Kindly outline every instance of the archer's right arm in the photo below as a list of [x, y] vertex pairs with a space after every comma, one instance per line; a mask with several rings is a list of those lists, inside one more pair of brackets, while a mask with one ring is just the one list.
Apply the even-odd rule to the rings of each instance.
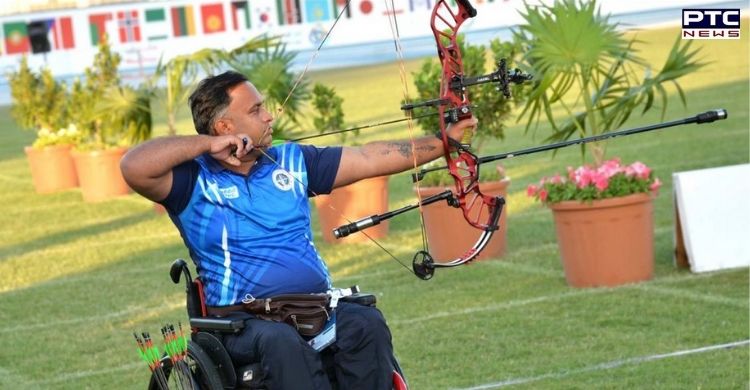
[[[192, 160], [205, 153], [209, 153], [216, 159], [232, 165], [240, 165], [240, 158], [246, 154], [251, 149], [251, 145], [243, 145], [242, 137], [235, 135], [214, 136], [200, 135], [193, 136], [177, 136], [157, 138], [139, 145], [129, 151], [123, 158], [120, 165], [123, 176], [130, 187], [143, 196], [153, 201], [161, 201], [168, 196], [172, 185], [172, 169], [181, 163]], [[235, 156], [233, 150], [237, 151]]]

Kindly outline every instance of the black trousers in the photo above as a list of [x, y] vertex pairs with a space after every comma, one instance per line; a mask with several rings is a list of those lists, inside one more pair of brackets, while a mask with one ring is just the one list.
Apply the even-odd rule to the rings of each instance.
[[376, 308], [341, 301], [336, 309], [336, 341], [325, 350], [319, 353], [310, 347], [294, 328], [284, 323], [261, 320], [244, 313], [246, 326], [241, 333], [224, 337], [224, 343], [234, 363], [238, 365], [260, 362], [265, 373], [264, 384], [271, 390], [305, 390], [314, 389], [327, 390], [332, 388], [323, 364], [323, 354], [328, 354], [327, 358], [331, 358], [334, 364], [335, 378], [340, 389], [392, 389], [392, 374], [397, 366], [393, 353], [391, 334], [381, 312]]

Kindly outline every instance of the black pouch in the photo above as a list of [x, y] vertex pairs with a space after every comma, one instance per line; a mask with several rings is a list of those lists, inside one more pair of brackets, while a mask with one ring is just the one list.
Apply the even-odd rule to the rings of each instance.
[[330, 316], [328, 305], [330, 299], [327, 294], [288, 294], [264, 299], [258, 299], [243, 305], [247, 311], [262, 319], [286, 323], [292, 326], [304, 337], [313, 337], [317, 335], [322, 331]]

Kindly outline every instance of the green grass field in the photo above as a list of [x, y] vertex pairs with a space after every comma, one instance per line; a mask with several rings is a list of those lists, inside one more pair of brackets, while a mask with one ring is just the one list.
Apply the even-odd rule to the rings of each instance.
[[[535, 389], [748, 389], [749, 345], [732, 348], [703, 348], [750, 339], [749, 326], [748, 268], [695, 275], [673, 265], [674, 208], [671, 176], [673, 172], [746, 163], [749, 155], [748, 31], [744, 28], [742, 41], [700, 41], [704, 58], [712, 63], [683, 82], [689, 101], [687, 109], [674, 100], [665, 119], [677, 119], [722, 106], [730, 112], [728, 120], [709, 125], [692, 125], [613, 140], [608, 145], [608, 156], [620, 156], [625, 163], [638, 159], [653, 167], [665, 185], [655, 203], [655, 276], [652, 281], [615, 288], [575, 289], [566, 286], [559, 258], [551, 213], [525, 197], [525, 185], [581, 162], [578, 148], [562, 149], [553, 160], [550, 153], [518, 158], [504, 164], [512, 182], [508, 203], [508, 252], [503, 258], [438, 272], [430, 282], [420, 281], [372, 244], [318, 245], [339, 286], [358, 285], [376, 294], [393, 332], [395, 348], [412, 388], [425, 389], [509, 387]], [[77, 189], [50, 195], [35, 195], [22, 148], [32, 142], [32, 134], [19, 131], [4, 108], [0, 112], [0, 366], [0, 389], [144, 389], [150, 374], [136, 353], [132, 331], [157, 331], [164, 322], [185, 322], [184, 289], [171, 283], [167, 275], [172, 259], [189, 256], [167, 216], [154, 213], [151, 204], [135, 194], [96, 204], [84, 203]], [[347, 120], [361, 124], [396, 117], [402, 93], [395, 64], [317, 73], [310, 76], [335, 87], [345, 99]], [[380, 243], [408, 263], [420, 237], [417, 214], [392, 219], [390, 235]], [[659, 66], [677, 29], [640, 31], [644, 58]], [[510, 127], [505, 140], [486, 143], [483, 153], [498, 153], [536, 145], [543, 137], [524, 136], [520, 124]], [[391, 206], [396, 207], [414, 202], [408, 177], [404, 173], [391, 178]], [[366, 140], [408, 136], [401, 126], [364, 131], [359, 139]], [[632, 118], [627, 127], [660, 121], [656, 114]], [[183, 133], [190, 133], [190, 122], [184, 110], [179, 123]], [[157, 134], [165, 133], [166, 125], [162, 113], [157, 116]], [[415, 70], [419, 62], [409, 62], [408, 69]]]

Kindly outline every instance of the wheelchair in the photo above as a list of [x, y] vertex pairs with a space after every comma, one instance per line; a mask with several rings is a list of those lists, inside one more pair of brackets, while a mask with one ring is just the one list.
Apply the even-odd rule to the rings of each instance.
[[[152, 374], [148, 386], [148, 390], [163, 390], [162, 382], [175, 383], [174, 388], [191, 388], [205, 390], [236, 389], [267, 389], [263, 384], [264, 373], [259, 362], [237, 367], [233, 363], [221, 340], [224, 335], [241, 331], [245, 325], [243, 320], [212, 317], [208, 316], [204, 298], [203, 285], [200, 277], [192, 278], [187, 262], [182, 259], [176, 259], [170, 267], [170, 279], [176, 284], [180, 284], [180, 279], [184, 275], [186, 290], [186, 305], [191, 332], [184, 361], [189, 372], [190, 384], [180, 383], [175, 377], [176, 370], [169, 356], [163, 356], [160, 361], [163, 377]], [[376, 300], [375, 295], [358, 293], [339, 299], [342, 301], [371, 306], [375, 306]], [[329, 354], [322, 354], [323, 362], [333, 389], [337, 389], [332, 358]], [[393, 376], [393, 390], [408, 390], [400, 367], [396, 367]]]

